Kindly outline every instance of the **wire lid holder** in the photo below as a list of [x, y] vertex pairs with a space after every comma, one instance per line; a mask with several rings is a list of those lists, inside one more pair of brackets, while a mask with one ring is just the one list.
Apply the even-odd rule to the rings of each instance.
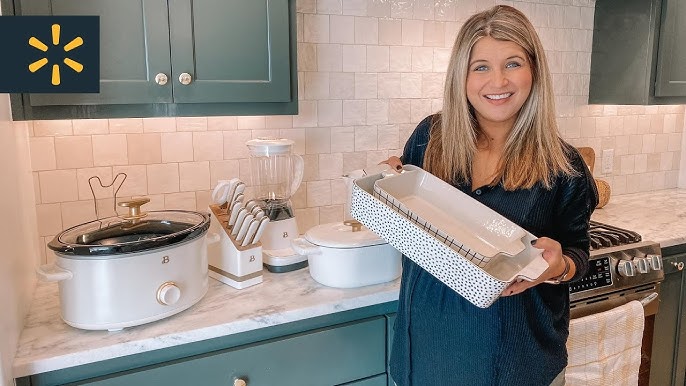
[[91, 176], [88, 180], [89, 185], [93, 198], [96, 220], [100, 223], [100, 227], [102, 227], [102, 222], [100, 222], [100, 218], [99, 212], [98, 210], [97, 199], [94, 188], [93, 181], [96, 180], [100, 188], [106, 189], [114, 186], [117, 182], [120, 176], [122, 177], [116, 188], [114, 192], [114, 200], [113, 207], [114, 215], [117, 216], [117, 196], [120, 189], [127, 178], [127, 173], [121, 172], [115, 176], [110, 184], [105, 185], [99, 176]]

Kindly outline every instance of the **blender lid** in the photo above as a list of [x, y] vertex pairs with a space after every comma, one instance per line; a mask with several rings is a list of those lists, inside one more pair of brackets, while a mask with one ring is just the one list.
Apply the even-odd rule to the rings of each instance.
[[246, 144], [253, 154], [267, 156], [279, 154], [290, 154], [294, 142], [293, 140], [281, 138], [260, 137], [246, 142]]
[[174, 210], [148, 211], [146, 217], [134, 220], [124, 220], [116, 216], [93, 221], [75, 226], [64, 231], [57, 235], [48, 245], [50, 249], [71, 258], [96, 259], [130, 253], [166, 247], [193, 239], [204, 234], [210, 226], [210, 218], [208, 214], [190, 211]]
[[305, 238], [313, 244], [324, 247], [339, 248], [349, 248], [366, 247], [385, 244], [387, 243], [373, 232], [364, 226], [358, 231], [353, 231], [353, 227], [342, 222], [336, 222], [319, 225], [312, 228], [305, 233]]

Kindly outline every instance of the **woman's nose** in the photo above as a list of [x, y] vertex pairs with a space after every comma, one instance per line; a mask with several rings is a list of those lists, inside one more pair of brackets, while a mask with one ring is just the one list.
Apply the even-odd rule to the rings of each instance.
[[500, 87], [507, 85], [508, 81], [507, 77], [504, 71], [495, 69], [496, 70], [492, 72], [492, 78], [491, 80], [493, 84], [493, 86]]

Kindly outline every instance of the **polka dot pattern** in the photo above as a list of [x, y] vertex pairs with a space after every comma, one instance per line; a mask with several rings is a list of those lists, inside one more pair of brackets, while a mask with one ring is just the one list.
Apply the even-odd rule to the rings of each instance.
[[362, 188], [355, 182], [353, 186], [351, 205], [351, 215], [421, 267], [476, 306], [483, 308], [490, 306], [509, 283], [494, 278], [479, 267], [407, 218], [403, 216], [386, 205]]

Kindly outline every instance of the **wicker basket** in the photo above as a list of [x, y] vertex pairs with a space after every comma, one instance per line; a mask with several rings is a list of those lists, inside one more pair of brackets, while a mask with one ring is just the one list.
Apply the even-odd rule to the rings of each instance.
[[611, 193], [611, 191], [609, 183], [601, 179], [594, 178], [598, 192], [599, 198], [599, 202], [596, 208], [601, 208], [606, 205], [609, 201]]

